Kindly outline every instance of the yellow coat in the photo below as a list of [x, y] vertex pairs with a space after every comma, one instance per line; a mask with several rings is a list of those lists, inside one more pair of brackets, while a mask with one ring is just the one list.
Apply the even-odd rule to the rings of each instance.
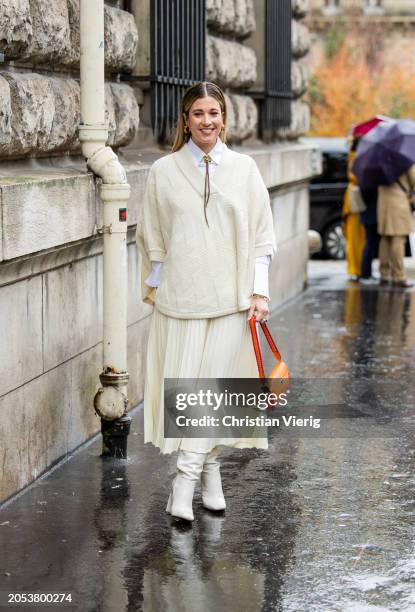
[[345, 193], [342, 210], [343, 220], [343, 230], [346, 241], [346, 249], [347, 271], [349, 275], [361, 276], [362, 255], [366, 239], [364, 226], [360, 223], [360, 213], [351, 213], [350, 206], [350, 190], [357, 185], [357, 180], [351, 169], [356, 153], [351, 151], [348, 156], [348, 178], [349, 182]]

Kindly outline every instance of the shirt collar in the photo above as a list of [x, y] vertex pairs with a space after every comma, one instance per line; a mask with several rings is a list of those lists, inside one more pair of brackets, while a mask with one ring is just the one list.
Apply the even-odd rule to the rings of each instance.
[[[172, 156], [178, 168], [183, 175], [202, 197], [204, 196], [205, 178], [199, 170], [199, 166], [196, 163], [190, 147], [186, 144], [173, 153]], [[216, 169], [215, 173], [210, 182], [211, 194], [218, 193], [223, 189], [228, 186], [229, 176], [234, 169], [235, 163], [234, 159], [235, 154], [229, 149], [225, 143], [222, 143], [223, 150], [220, 163]]]
[[[190, 137], [187, 144], [192, 154], [197, 165], [204, 164], [203, 157], [205, 155], [204, 151], [199, 148]], [[212, 150], [208, 153], [214, 164], [219, 165], [221, 158], [224, 146], [222, 140], [219, 138], [217, 138], [216, 143]]]

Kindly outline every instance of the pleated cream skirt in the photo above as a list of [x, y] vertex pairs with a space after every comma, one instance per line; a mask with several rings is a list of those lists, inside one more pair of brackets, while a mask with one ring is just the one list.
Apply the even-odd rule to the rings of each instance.
[[268, 438], [164, 438], [164, 378], [258, 378], [258, 372], [247, 317], [247, 311], [208, 319], [180, 319], [167, 316], [154, 309], [151, 324], [148, 343], [144, 397], [144, 443], [151, 442], [163, 453], [170, 453], [180, 449], [195, 452], [208, 452], [217, 445], [224, 445], [236, 448], [268, 448]]

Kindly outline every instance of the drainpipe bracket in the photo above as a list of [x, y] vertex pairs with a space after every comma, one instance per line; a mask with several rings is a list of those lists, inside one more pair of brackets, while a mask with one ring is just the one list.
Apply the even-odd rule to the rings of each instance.
[[112, 224], [108, 225], [104, 225], [96, 228], [96, 233], [99, 235], [108, 234], [112, 234], [113, 232]]

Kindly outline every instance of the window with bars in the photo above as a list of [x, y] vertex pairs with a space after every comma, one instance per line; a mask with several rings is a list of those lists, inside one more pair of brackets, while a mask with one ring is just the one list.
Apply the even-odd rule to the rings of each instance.
[[180, 107], [180, 101], [185, 89], [196, 82], [204, 80], [205, 76], [205, 49], [206, 39], [205, 0], [154, 0], [151, 4], [151, 86], [152, 90], [151, 101], [152, 127], [159, 141], [165, 143], [168, 139], [170, 134], [176, 123]]
[[[151, 125], [158, 142], [163, 145], [169, 142], [176, 124], [180, 108], [180, 102], [185, 90], [195, 83], [205, 80], [205, 61], [206, 33], [205, 0], [148, 0], [150, 23], [150, 35], [149, 46], [150, 64], [147, 68], [151, 74], [133, 75], [122, 75], [121, 79], [129, 81], [141, 81], [150, 83], [151, 115]], [[123, 0], [125, 10], [131, 10], [131, 0]]]
[[[151, 125], [159, 143], [167, 143], [176, 124], [182, 96], [186, 88], [195, 83], [205, 79], [206, 15], [205, 0], [150, 0], [150, 41], [149, 48], [150, 62], [143, 74], [134, 76], [122, 75], [122, 80], [150, 81], [151, 93]], [[253, 88], [247, 93], [258, 100], [260, 113], [259, 136], [264, 137], [266, 131], [289, 126], [291, 122], [291, 101], [293, 97], [291, 87], [291, 34], [292, 12], [291, 0], [256, 0], [256, 13], [259, 6], [255, 48], [260, 64], [261, 77]], [[129, 6], [128, 0], [124, 0], [124, 8]]]
[[205, 0], [151, 0], [150, 5], [150, 75], [139, 79], [150, 81], [151, 91], [151, 119], [153, 131], [159, 143], [164, 144], [170, 140], [172, 132], [175, 127], [180, 107], [180, 102], [185, 90], [193, 84], [205, 80], [205, 56], [206, 34]]
[[276, 129], [291, 126], [291, 103], [293, 98], [291, 80], [292, 50], [292, 0], [256, 0], [254, 5], [255, 11], [256, 27], [247, 41], [248, 45], [255, 50], [257, 58], [257, 78], [255, 84], [246, 93], [257, 100], [259, 113], [258, 136], [266, 141], [273, 137]]

